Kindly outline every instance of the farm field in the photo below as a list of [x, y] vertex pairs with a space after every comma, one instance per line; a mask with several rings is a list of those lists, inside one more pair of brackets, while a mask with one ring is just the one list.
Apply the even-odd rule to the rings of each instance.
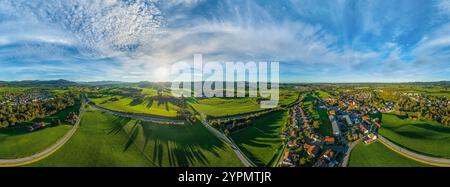
[[319, 97], [322, 99], [325, 99], [331, 96], [329, 93], [321, 90], [318, 90], [317, 92]]
[[363, 143], [360, 143], [352, 150], [349, 161], [349, 167], [428, 167], [430, 166], [413, 160], [403, 156], [393, 151], [386, 147], [380, 142], [377, 141], [367, 145]]
[[382, 128], [378, 131], [381, 135], [403, 147], [416, 152], [431, 156], [439, 157], [450, 158], [450, 127], [446, 127], [436, 122], [430, 121], [415, 121], [404, 119], [402, 119], [395, 115], [391, 114], [383, 114], [382, 121]]
[[273, 166], [277, 161], [278, 155], [281, 154], [283, 144], [282, 140], [279, 136], [281, 132], [287, 118], [287, 111], [278, 111], [258, 119], [254, 121], [254, 126], [242, 130], [231, 134], [232, 138], [240, 148], [256, 165], [261, 166]]
[[78, 112], [80, 106], [80, 102], [76, 102], [75, 106], [69, 108], [61, 111], [53, 115], [46, 117], [42, 119], [35, 119], [29, 122], [26, 122], [16, 125], [19, 126], [31, 125], [35, 122], [46, 121], [44, 122], [50, 123], [55, 120], [59, 119], [63, 124], [59, 126], [53, 127], [49, 127], [33, 132], [28, 132], [25, 128], [20, 128], [0, 129], [0, 158], [18, 158], [28, 156], [36, 153], [52, 145], [59, 139], [65, 135], [71, 128], [72, 126], [67, 124], [64, 122], [67, 115], [71, 112]]
[[240, 162], [236, 156], [232, 153], [231, 149], [218, 140], [200, 125], [172, 126], [150, 124], [116, 116], [90, 108], [84, 114], [82, 121], [79, 128], [73, 137], [59, 150], [49, 157], [30, 166], [136, 166], [151, 166], [155, 167], [162, 166], [240, 166]]
[[[142, 103], [133, 103], [133, 99], [128, 97], [124, 97], [116, 96], [105, 95], [104, 97], [96, 98], [90, 98], [96, 105], [112, 110], [123, 112], [127, 112], [154, 115], [166, 117], [176, 117], [179, 107], [170, 103], [159, 104], [158, 101], [150, 102], [146, 100]], [[118, 98], [118, 101], [110, 101], [111, 98]]]
[[[213, 117], [223, 117], [248, 113], [264, 110], [257, 101], [256, 98], [251, 98], [245, 97], [247, 98], [200, 98], [202, 99], [196, 98], [189, 98], [188, 103], [198, 111]], [[294, 102], [298, 97], [298, 93], [296, 92], [284, 90], [280, 90], [279, 105], [286, 105]]]
[[210, 116], [217, 117], [221, 117], [240, 114], [245, 113], [254, 112], [264, 110], [253, 98], [210, 98], [200, 99], [192, 98], [187, 102], [198, 111]]

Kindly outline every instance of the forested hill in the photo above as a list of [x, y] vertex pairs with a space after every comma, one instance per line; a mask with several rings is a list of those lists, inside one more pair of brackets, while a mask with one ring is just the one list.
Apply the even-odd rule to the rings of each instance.
[[58, 79], [60, 80], [47, 80], [43, 81], [39, 80], [34, 80], [14, 81], [8, 82], [4, 81], [0, 81], [0, 86], [14, 86], [33, 87], [64, 87], [77, 85], [77, 83], [75, 82], [69, 81], [62, 79]]

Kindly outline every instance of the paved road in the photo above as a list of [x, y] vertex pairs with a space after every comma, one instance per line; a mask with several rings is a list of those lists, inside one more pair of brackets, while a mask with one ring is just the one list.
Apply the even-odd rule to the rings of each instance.
[[204, 115], [201, 115], [201, 121], [207, 129], [219, 139], [221, 140], [230, 146], [242, 163], [247, 167], [255, 167], [256, 165], [241, 152], [241, 151], [234, 142], [227, 137], [222, 133], [210, 125], [205, 118]]
[[82, 114], [84, 111], [84, 101], [82, 101], [82, 105], [81, 105], [79, 114], [78, 119], [75, 124], [69, 132], [64, 135], [65, 136], [56, 142], [56, 143], [42, 151], [33, 155], [21, 158], [11, 159], [0, 159], [0, 167], [7, 167], [20, 166], [36, 162], [45, 158], [57, 151], [60, 148], [71, 138], [78, 128], [80, 123]]
[[341, 164], [342, 167], [348, 167], [348, 163], [351, 152], [354, 147], [360, 142], [361, 142], [361, 139], [358, 139], [358, 140], [351, 143], [350, 144], [348, 147], [347, 152], [346, 150], [345, 156], [342, 163]]
[[82, 93], [83, 98], [84, 98], [88, 101], [89, 105], [90, 105], [97, 109], [101, 111], [107, 112], [117, 116], [125, 117], [129, 117], [134, 119], [146, 121], [160, 122], [167, 123], [183, 123], [186, 121], [184, 120], [175, 119], [165, 118], [160, 118], [143, 114], [131, 114], [123, 112], [112, 110], [98, 106], [94, 104], [83, 94]]
[[380, 135], [378, 135], [378, 140], [390, 149], [395, 151], [402, 155], [417, 161], [431, 165], [435, 166], [450, 167], [450, 159], [440, 158], [433, 157], [427, 156], [410, 151], [399, 146], [387, 139]]
[[167, 123], [183, 123], [186, 121], [182, 120], [174, 119], [162, 118], [158, 118], [150, 116], [148, 116], [140, 114], [130, 114], [112, 110], [108, 109], [92, 104], [89, 104], [93, 107], [101, 111], [107, 112], [117, 116], [133, 118], [134, 119], [146, 121], [160, 122]]

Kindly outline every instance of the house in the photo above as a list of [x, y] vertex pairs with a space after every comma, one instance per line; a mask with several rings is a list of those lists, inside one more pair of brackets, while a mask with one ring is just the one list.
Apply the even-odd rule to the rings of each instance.
[[362, 133], [366, 134], [370, 131], [367, 130], [367, 128], [365, 128], [361, 123], [360, 126], [359, 125], [361, 132], [364, 132]]
[[288, 143], [288, 147], [291, 148], [299, 146], [298, 145], [297, 143], [297, 139], [293, 139], [295, 140], [290, 140]]
[[365, 144], [369, 144], [373, 142], [377, 139], [377, 136], [376, 135], [371, 133], [372, 134], [368, 134], [366, 137], [364, 141]]
[[330, 110], [329, 113], [329, 115], [336, 115], [336, 114], [335, 110]]
[[321, 157], [328, 161], [331, 161], [333, 158], [335, 154], [334, 153], [331, 149], [327, 149], [326, 152], [325, 150]]
[[48, 124], [44, 122], [40, 122], [38, 123], [33, 124], [35, 125], [29, 126], [28, 125], [27, 130], [30, 132], [32, 132], [43, 128]]
[[331, 145], [335, 143], [335, 138], [333, 137], [326, 137], [324, 141], [326, 145]]
[[316, 157], [317, 153], [318, 155], [319, 148], [317, 146], [308, 144], [304, 144], [304, 149], [305, 149], [307, 154], [312, 157]]

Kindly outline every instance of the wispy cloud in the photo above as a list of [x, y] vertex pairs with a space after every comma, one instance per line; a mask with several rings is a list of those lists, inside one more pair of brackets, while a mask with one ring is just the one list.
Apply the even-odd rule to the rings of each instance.
[[161, 80], [155, 73], [156, 69], [164, 67], [181, 60], [191, 61], [193, 53], [202, 53], [207, 61], [281, 61], [282, 81], [331, 81], [335, 82], [370, 81], [405, 81], [449, 79], [450, 10], [448, 1], [349, 1], [345, 0], [329, 1], [295, 0], [288, 1], [210, 0], [145, 0], [127, 1], [117, 0], [97, 1], [79, 0], [75, 1], [63, 0], [30, 1], [20, 0], [6, 0], [0, 2], [0, 60], [2, 66], [10, 68], [8, 74], [1, 70], [0, 79], [13, 77], [19, 79], [24, 77], [51, 78], [59, 76], [77, 80], [83, 79], [102, 80]]

